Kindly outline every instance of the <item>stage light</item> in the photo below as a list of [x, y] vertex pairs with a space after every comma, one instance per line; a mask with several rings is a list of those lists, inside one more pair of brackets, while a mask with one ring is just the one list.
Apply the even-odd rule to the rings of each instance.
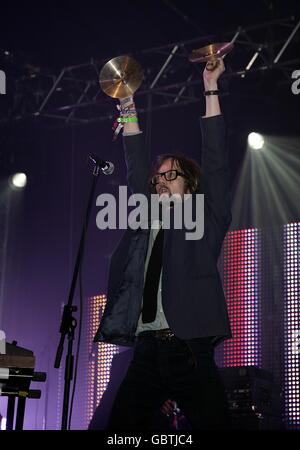
[[0, 414], [0, 429], [1, 431], [6, 430], [7, 419]]
[[25, 173], [15, 173], [11, 178], [11, 183], [14, 188], [21, 189], [25, 187], [27, 183], [27, 177]]
[[248, 143], [251, 149], [259, 150], [263, 148], [264, 146], [264, 139], [262, 135], [258, 133], [254, 132], [251, 132], [248, 136]]

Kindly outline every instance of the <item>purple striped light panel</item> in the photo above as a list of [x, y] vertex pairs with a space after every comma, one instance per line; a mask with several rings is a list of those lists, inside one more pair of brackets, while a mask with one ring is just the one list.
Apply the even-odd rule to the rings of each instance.
[[299, 249], [300, 241], [300, 223], [291, 223], [284, 226], [283, 248], [284, 260], [284, 328], [285, 332], [284, 341], [284, 386], [285, 408], [285, 420], [288, 428], [300, 428], [300, 383], [299, 379], [300, 373], [300, 308], [299, 287], [300, 263], [299, 265], [300, 253]]

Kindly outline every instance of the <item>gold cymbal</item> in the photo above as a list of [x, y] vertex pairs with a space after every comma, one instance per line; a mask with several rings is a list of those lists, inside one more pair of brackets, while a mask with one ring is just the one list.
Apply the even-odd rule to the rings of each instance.
[[125, 98], [132, 95], [141, 85], [143, 78], [143, 71], [139, 63], [132, 57], [125, 55], [123, 56], [115, 57], [106, 63], [101, 70], [99, 78], [101, 89], [108, 95], [114, 98], [119, 98], [117, 99]]
[[195, 63], [201, 62], [214, 61], [220, 58], [228, 53], [233, 49], [233, 45], [230, 41], [226, 43], [216, 43], [208, 45], [199, 49], [193, 50], [189, 57], [189, 61]]

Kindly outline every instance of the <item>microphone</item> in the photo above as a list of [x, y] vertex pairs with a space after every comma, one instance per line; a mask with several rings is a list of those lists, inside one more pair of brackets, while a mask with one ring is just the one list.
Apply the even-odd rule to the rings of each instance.
[[103, 160], [96, 155], [92, 154], [93, 155], [89, 155], [89, 158], [95, 165], [96, 163], [105, 175], [111, 175], [114, 171], [114, 165], [112, 162], [106, 161]]

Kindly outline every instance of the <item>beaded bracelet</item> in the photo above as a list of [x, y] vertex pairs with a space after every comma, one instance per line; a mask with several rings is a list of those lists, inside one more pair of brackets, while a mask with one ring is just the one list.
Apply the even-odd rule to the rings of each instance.
[[131, 96], [124, 98], [120, 99], [120, 104], [123, 105], [129, 102], [133, 102], [131, 103], [135, 102], [133, 100], [133, 96]]
[[127, 115], [133, 116], [137, 115], [135, 105], [136, 104], [132, 103], [125, 107], [122, 107], [122, 105], [117, 105], [117, 109], [120, 111], [120, 115], [122, 116]]
[[135, 111], [135, 104], [132, 96], [131, 96], [124, 99], [120, 99], [120, 105], [118, 105], [118, 109], [123, 112], [127, 111], [129, 109], [134, 109]]
[[121, 111], [120, 114], [122, 116], [136, 116], [137, 114], [136, 109], [130, 109], [132, 110]]

